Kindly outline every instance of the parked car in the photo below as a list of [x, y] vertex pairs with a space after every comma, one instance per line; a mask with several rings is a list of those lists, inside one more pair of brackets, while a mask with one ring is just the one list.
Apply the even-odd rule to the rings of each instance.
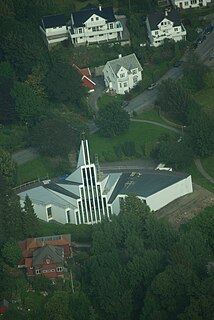
[[155, 82], [153, 83], [148, 86], [148, 90], [152, 90], [158, 85], [157, 82]]
[[201, 44], [202, 43], [206, 40], [206, 37], [207, 36], [203, 35], [199, 37], [196, 41], [197, 44]]
[[123, 100], [121, 104], [121, 108], [126, 108], [124, 107], [128, 106], [129, 102], [127, 100]]
[[182, 65], [183, 61], [179, 60], [181, 61], [176, 61], [174, 65], [174, 67], [180, 67]]
[[204, 33], [206, 35], [207, 35], [211, 33], [212, 33], [212, 32], [214, 28], [214, 26], [210, 25], [209, 25], [205, 28]]

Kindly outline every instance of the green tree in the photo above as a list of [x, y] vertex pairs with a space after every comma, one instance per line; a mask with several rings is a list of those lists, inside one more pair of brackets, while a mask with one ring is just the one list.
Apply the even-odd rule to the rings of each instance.
[[72, 126], [68, 123], [60, 119], [47, 119], [38, 124], [33, 131], [33, 145], [38, 148], [41, 154], [51, 156], [58, 156], [67, 155], [71, 150], [75, 150], [77, 145], [79, 144], [80, 136], [81, 131]]
[[60, 101], [66, 103], [78, 104], [76, 106], [80, 106], [81, 99], [84, 95], [84, 90], [82, 86], [80, 74], [71, 66], [69, 66], [64, 63], [60, 62], [55, 62], [52, 67], [48, 73], [46, 79], [46, 83], [47, 89], [50, 99]]
[[183, 124], [188, 124], [188, 115], [191, 109], [195, 107], [195, 102], [191, 96], [190, 91], [186, 89], [186, 88], [181, 82], [177, 82], [173, 80], [169, 79], [161, 83], [159, 90], [158, 103], [158, 104], [163, 112], [165, 112], [173, 119], [174, 119]]
[[4, 76], [0, 76], [0, 124], [6, 125], [9, 124], [16, 122], [17, 118], [17, 114], [15, 106], [15, 101], [13, 97], [11, 95], [11, 90], [13, 86], [13, 81], [10, 79]]
[[37, 216], [34, 210], [34, 208], [30, 199], [28, 195], [26, 195], [24, 203], [23, 212], [24, 217], [23, 218], [23, 225], [24, 233], [25, 237], [34, 237], [38, 235], [39, 233], [39, 221]]
[[25, 124], [28, 124], [29, 126], [34, 125], [46, 114], [47, 114], [47, 104], [45, 100], [39, 96], [34, 93], [33, 89], [30, 88], [27, 84], [19, 82], [17, 82], [14, 86], [14, 87], [11, 93], [15, 100], [17, 113], [21, 122]]
[[99, 129], [101, 134], [106, 137], [111, 137], [116, 136], [125, 132], [128, 130], [130, 122], [130, 118], [128, 113], [122, 109], [118, 103], [112, 103], [110, 104], [101, 106], [97, 114], [96, 123]]
[[2, 251], [1, 250], [2, 256], [7, 264], [11, 265], [13, 267], [17, 267], [19, 259], [20, 259], [21, 255], [21, 250], [17, 242], [18, 241], [12, 240], [8, 240], [4, 245]]
[[0, 149], [0, 175], [2, 175], [6, 180], [9, 185], [13, 186], [16, 182], [17, 167], [16, 164], [11, 157], [11, 155], [6, 151], [2, 149]]

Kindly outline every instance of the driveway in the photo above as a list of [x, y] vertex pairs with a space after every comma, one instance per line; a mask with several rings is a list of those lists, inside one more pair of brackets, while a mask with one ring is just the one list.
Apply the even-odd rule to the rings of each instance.
[[104, 89], [105, 91], [105, 86], [104, 81], [102, 76], [98, 76], [100, 77], [94, 77], [92, 80], [96, 83], [95, 90], [94, 92], [90, 93], [88, 98], [88, 102], [92, 109], [93, 110], [96, 112], [98, 110], [97, 103], [98, 98], [103, 95]]

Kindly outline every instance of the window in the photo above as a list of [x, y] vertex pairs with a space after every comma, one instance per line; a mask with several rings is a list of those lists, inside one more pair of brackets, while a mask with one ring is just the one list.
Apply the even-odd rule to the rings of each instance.
[[62, 272], [62, 267], [57, 267], [57, 272]]
[[132, 74], [136, 74], [137, 72], [136, 68], [135, 70], [134, 68], [132, 71]]
[[122, 88], [122, 83], [119, 83], [120, 88]]
[[47, 212], [48, 219], [52, 219], [52, 208], [50, 205], [49, 208], [48, 206], [46, 210]]
[[94, 36], [89, 36], [89, 38], [94, 38]]
[[113, 29], [113, 23], [110, 23], [110, 29]]
[[197, 0], [191, 0], [191, 4], [197, 4]]
[[155, 31], [155, 35], [158, 35], [158, 31]]
[[91, 18], [91, 21], [94, 21], [94, 18]]
[[174, 31], [178, 31], [178, 28], [174, 28]]
[[96, 27], [92, 27], [92, 30], [93, 32], [96, 31]]
[[40, 269], [36, 269], [35, 272], [36, 270], [36, 274], [40, 274]]
[[133, 82], [135, 85], [138, 81], [138, 76], [134, 76], [133, 78]]
[[79, 28], [79, 33], [82, 33], [82, 28]]
[[100, 37], [104, 36], [102, 35], [104, 34], [99, 34]]
[[121, 78], [125, 77], [125, 73], [121, 73], [120, 75], [120, 79]]
[[99, 20], [99, 17], [96, 17], [96, 20]]
[[124, 87], [127, 87], [128, 86], [127, 82], [124, 82]]
[[70, 212], [70, 210], [66, 210], [67, 222], [67, 223], [71, 223]]
[[183, 3], [185, 4], [183, 5], [188, 6], [188, 2], [187, 1]]

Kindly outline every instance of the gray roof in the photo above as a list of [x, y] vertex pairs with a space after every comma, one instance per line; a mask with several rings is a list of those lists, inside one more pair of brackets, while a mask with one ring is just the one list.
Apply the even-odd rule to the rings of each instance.
[[101, 10], [98, 10], [100, 9], [93, 6], [90, 6], [77, 12], [72, 13], [74, 22], [74, 27], [82, 27], [87, 20], [94, 14], [103, 18], [108, 22], [112, 22], [116, 21], [113, 11], [112, 7], [101, 8]]
[[161, 21], [165, 19], [165, 18], [173, 22], [174, 23], [173, 26], [179, 26], [181, 25], [181, 21], [180, 14], [178, 10], [172, 10], [166, 13], [168, 14], [166, 16], [165, 12], [156, 12], [148, 15], [148, 19], [151, 31], [152, 30], [156, 30], [158, 29], [158, 25]]
[[45, 16], [42, 18], [44, 25], [44, 27], [47, 28], [51, 28], [65, 26], [66, 24], [66, 20], [64, 15], [62, 14], [59, 14], [55, 15]]
[[129, 71], [130, 71], [133, 69], [138, 68], [138, 70], [142, 71], [143, 69], [140, 64], [135, 54], [133, 52], [132, 54], [119, 58], [109, 61], [106, 63], [110, 65], [114, 73], [117, 74], [117, 73], [121, 67], [122, 66]]
[[54, 263], [63, 262], [63, 255], [64, 249], [61, 247], [54, 246], [50, 245], [44, 245], [46, 246], [37, 249], [33, 254], [33, 266], [39, 265], [43, 263], [44, 260], [49, 258], [49, 259], [54, 261]]
[[146, 198], [184, 179], [188, 177], [188, 174], [179, 173], [175, 173], [170, 171], [152, 170], [145, 170], [141, 173], [137, 172], [127, 173], [122, 174], [109, 200], [111, 204], [119, 194], [123, 195], [134, 194], [141, 197]]

